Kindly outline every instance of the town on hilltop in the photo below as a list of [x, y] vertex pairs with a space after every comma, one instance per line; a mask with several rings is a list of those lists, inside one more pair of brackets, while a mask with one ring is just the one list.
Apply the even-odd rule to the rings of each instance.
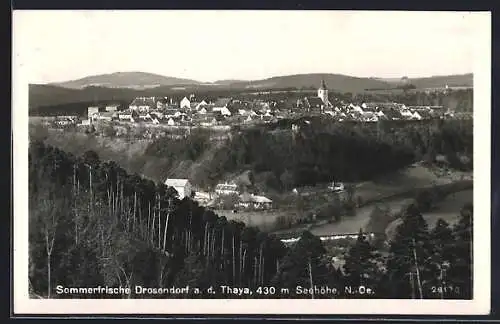
[[[284, 99], [250, 99], [246, 96], [235, 95], [231, 97], [223, 97], [212, 100], [200, 98], [194, 93], [188, 95], [179, 100], [169, 97], [137, 97], [127, 105], [108, 103], [89, 107], [83, 116], [44, 116], [34, 117], [54, 126], [68, 126], [75, 125], [81, 127], [111, 123], [115, 125], [134, 125], [183, 128], [184, 127], [209, 127], [221, 128], [239, 125], [253, 125], [261, 123], [272, 123], [280, 120], [305, 116], [322, 116], [334, 122], [352, 121], [365, 122], [375, 122], [387, 120], [421, 120], [449, 118], [470, 118], [471, 114], [456, 112], [443, 106], [424, 105], [420, 106], [408, 106], [402, 103], [392, 102], [351, 102], [339, 99], [329, 93], [326, 82], [322, 80], [315, 96], [300, 96], [294, 95]], [[452, 90], [447, 86], [436, 91], [446, 92]], [[276, 95], [281, 91], [275, 91]], [[255, 94], [266, 94], [262, 92]]]

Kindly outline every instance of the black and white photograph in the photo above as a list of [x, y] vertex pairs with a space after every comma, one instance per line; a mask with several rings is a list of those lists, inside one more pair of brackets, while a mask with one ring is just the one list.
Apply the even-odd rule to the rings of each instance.
[[484, 313], [489, 311], [490, 267], [490, 14], [478, 12], [305, 11], [85, 10], [31, 11], [13, 11], [14, 277], [14, 306], [23, 311], [59, 313], [207, 313], [365, 313], [426, 313]]

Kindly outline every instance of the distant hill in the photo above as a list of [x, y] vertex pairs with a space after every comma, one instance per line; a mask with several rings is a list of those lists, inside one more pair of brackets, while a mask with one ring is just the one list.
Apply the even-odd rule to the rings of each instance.
[[194, 80], [170, 77], [149, 73], [139, 72], [118, 72], [114, 73], [86, 77], [76, 80], [49, 84], [66, 88], [75, 89], [82, 89], [91, 86], [114, 88], [128, 88], [140, 90], [158, 87], [162, 86], [183, 85], [200, 84], [200, 82]]
[[[336, 92], [363, 92], [368, 89], [378, 89], [384, 91], [390, 91], [398, 86], [397, 79], [360, 78], [337, 74], [302, 74], [274, 77], [266, 79], [250, 81], [232, 80], [221, 80], [211, 83], [203, 83], [192, 80], [166, 77], [149, 73], [133, 72], [128, 72], [86, 77], [82, 79], [60, 83], [48, 84], [30, 84], [29, 89], [29, 102], [30, 110], [37, 107], [62, 105], [70, 103], [85, 103], [110, 101], [115, 100], [120, 102], [133, 100], [136, 96], [166, 96], [181, 97], [189, 93], [193, 93], [209, 97], [226, 96], [240, 92], [247, 92], [255, 90], [302, 89], [317, 89], [323, 79], [329, 89]], [[472, 74], [464, 75], [438, 76], [410, 79], [408, 81], [418, 89], [429, 88], [442, 88], [446, 85], [453, 86], [472, 86]]]
[[217, 85], [228, 85], [240, 83], [249, 82], [244, 80], [229, 79], [227, 80], [218, 80], [213, 82], [212, 84]]
[[[438, 76], [434, 76], [422, 78], [408, 78], [408, 82], [413, 85], [418, 89], [431, 88], [443, 88], [447, 85], [453, 87], [457, 87], [461, 86], [472, 87], [473, 85], [473, 75], [471, 72], [470, 74], [454, 75]], [[373, 80], [377, 80], [391, 84], [392, 86], [404, 83], [403, 82], [402, 78], [372, 78]]]
[[383, 81], [367, 78], [354, 77], [338, 74], [299, 74], [295, 75], [281, 76], [261, 80], [251, 81], [236, 82], [230, 85], [233, 88], [238, 87], [248, 89], [270, 89], [274, 88], [278, 89], [289, 88], [318, 88], [320, 85], [322, 80], [324, 80], [328, 88], [340, 92], [361, 92], [366, 89], [375, 88], [390, 88], [389, 84]]
[[115, 100], [120, 101], [126, 100], [130, 101], [143, 92], [131, 89], [118, 88], [116, 89], [101, 87], [88, 87], [80, 90], [76, 89], [71, 89], [50, 85], [29, 84], [29, 106], [30, 110], [37, 107], [44, 106], [61, 105], [61, 104], [81, 102], [98, 102]]
[[442, 88], [447, 85], [451, 87], [467, 86], [472, 87], [473, 85], [473, 74], [472, 73], [468, 74], [459, 75], [439, 76], [435, 76], [424, 78], [417, 78], [409, 80], [411, 84], [415, 85], [418, 89], [427, 88]]

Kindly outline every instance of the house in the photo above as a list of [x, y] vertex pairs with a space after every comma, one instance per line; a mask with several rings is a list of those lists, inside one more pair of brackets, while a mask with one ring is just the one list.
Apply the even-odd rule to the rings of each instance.
[[178, 114], [178, 110], [176, 109], [165, 109], [164, 112], [163, 118], [168, 118], [174, 116], [177, 112]]
[[249, 123], [253, 121], [252, 117], [249, 115], [248, 115], [246, 119], [244, 121], [245, 123]]
[[142, 112], [148, 112], [156, 107], [156, 104], [155, 97], [138, 97], [133, 100], [129, 106], [129, 109], [132, 110]]
[[119, 116], [118, 115], [118, 114], [114, 112], [101, 112], [98, 114], [93, 116], [93, 120], [94, 119], [101, 121], [111, 121]]
[[246, 208], [264, 209], [268, 209], [272, 207], [272, 200], [265, 197], [252, 194], [245, 193], [239, 196], [240, 200], [238, 204], [239, 207]]
[[409, 109], [403, 108], [404, 109], [400, 109], [400, 111], [399, 111], [402, 117], [406, 119], [411, 119], [413, 118], [413, 114]]
[[91, 119], [84, 119], [82, 120], [80, 125], [85, 126], [89, 126], [91, 121], [89, 120]]
[[193, 200], [197, 201], [199, 204], [204, 205], [208, 204], [210, 202], [211, 198], [211, 197], [210, 193], [204, 192], [199, 191], [197, 190], [194, 195]]
[[118, 114], [118, 119], [124, 121], [130, 121], [132, 118], [132, 114], [130, 113], [121, 113], [123, 114]]
[[114, 112], [118, 111], [119, 105], [120, 104], [110, 104], [105, 107], [105, 111], [110, 112]]
[[431, 111], [426, 109], [424, 110], [420, 110], [418, 111], [419, 115], [423, 118], [421, 119], [432, 119], [434, 117]]
[[212, 118], [207, 118], [202, 122], [199, 124], [202, 126], [208, 127], [217, 125], [218, 122], [216, 118], [214, 117], [210, 117]]
[[325, 105], [321, 98], [317, 97], [305, 97], [302, 101], [302, 107], [307, 109], [309, 110], [311, 109], [316, 110], [323, 109]]
[[196, 105], [196, 110], [199, 110], [204, 107], [208, 105], [208, 103], [204, 100], [203, 100]]
[[224, 195], [239, 194], [238, 188], [236, 184], [230, 183], [221, 183], [223, 184], [218, 184], [215, 188], [215, 193], [218, 195]]
[[191, 109], [191, 105], [190, 100], [186, 97], [184, 97], [180, 102], [180, 106], [179, 104], [180, 109]]
[[388, 120], [398, 120], [402, 119], [402, 117], [399, 111], [395, 109], [387, 109], [383, 111]]
[[416, 111], [414, 111], [411, 118], [415, 120], [422, 120], [422, 116]]
[[110, 116], [98, 116], [97, 120], [101, 121], [105, 121], [109, 122], [112, 121], [112, 117]]
[[151, 115], [148, 113], [144, 114], [139, 115], [139, 119], [145, 121], [151, 121], [152, 119]]
[[162, 119], [164, 116], [164, 114], [160, 112], [156, 111], [152, 112], [150, 114], [152, 118]]
[[192, 191], [192, 186], [190, 183], [188, 179], [168, 179], [164, 182], [166, 186], [173, 187], [177, 192], [179, 196], [179, 199], [183, 199], [185, 197], [191, 197]]
[[231, 98], [218, 98], [214, 104], [213, 111], [215, 112], [220, 111], [224, 108], [228, 109], [230, 104], [231, 104], [232, 100]]
[[156, 109], [163, 109], [167, 107], [169, 102], [168, 99], [168, 97], [162, 97], [164, 98], [159, 98], [156, 102]]
[[176, 123], [173, 118], [169, 118], [167, 122], [167, 125], [171, 126], [175, 126], [176, 124]]
[[[230, 110], [226, 107], [221, 107], [223, 108], [219, 108], [221, 109], [217, 111], [219, 111], [221, 115], [226, 116], [231, 116], [231, 114]], [[214, 111], [216, 111], [215, 109], [214, 107]]]
[[376, 113], [372, 112], [364, 112], [362, 115], [362, 117], [363, 121], [368, 122], [377, 122], [379, 118], [378, 117]]
[[87, 116], [90, 118], [94, 115], [99, 113], [99, 107], [95, 106], [92, 106], [87, 108]]
[[355, 112], [363, 114], [364, 113], [364, 109], [361, 106], [353, 104], [349, 104], [350, 111], [351, 110]]

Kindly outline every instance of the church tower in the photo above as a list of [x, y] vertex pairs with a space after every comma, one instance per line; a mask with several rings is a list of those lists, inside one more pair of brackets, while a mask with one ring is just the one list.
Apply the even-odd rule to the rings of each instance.
[[326, 85], [323, 79], [320, 87], [318, 90], [318, 95], [317, 95], [323, 102], [326, 106], [328, 103], [328, 88], [327, 90]]

